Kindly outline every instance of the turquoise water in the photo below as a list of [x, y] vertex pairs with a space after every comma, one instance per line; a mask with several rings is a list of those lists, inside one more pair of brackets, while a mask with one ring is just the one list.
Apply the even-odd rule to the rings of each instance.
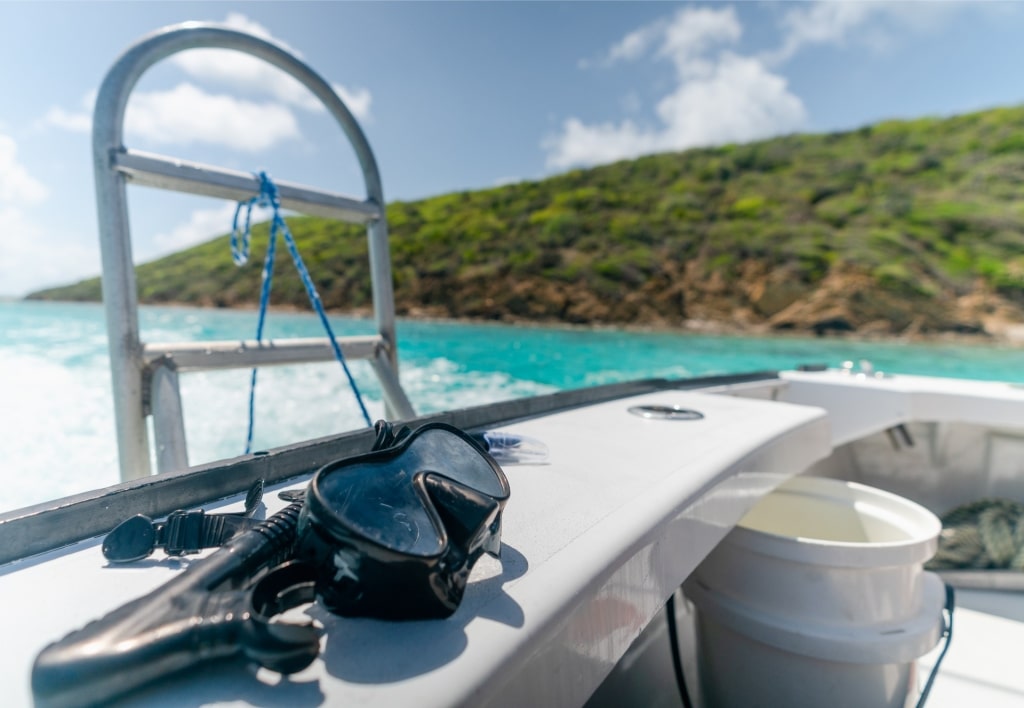
[[[398, 326], [401, 378], [417, 411], [424, 413], [565, 389], [649, 377], [684, 377], [793, 367], [807, 362], [840, 366], [844, 360], [868, 359], [882, 371], [1024, 382], [1024, 350], [990, 345], [906, 344], [807, 338], [756, 338], [406, 321]], [[5, 450], [0, 460], [0, 511], [118, 482], [105, 328], [101, 305], [0, 301], [0, 437]], [[256, 416], [255, 449], [272, 447], [362, 426], [361, 417], [339, 366], [334, 362], [300, 367], [267, 368], [260, 372]], [[182, 387], [190, 461], [194, 464], [241, 454], [245, 441], [248, 371], [183, 374]], [[143, 339], [149, 341], [251, 338], [255, 330], [256, 312], [154, 307], [141, 309]], [[272, 312], [265, 328], [268, 337], [320, 336], [320, 325], [313, 315]], [[352, 368], [372, 417], [384, 414], [381, 393], [368, 363], [352, 362]], [[337, 334], [371, 333], [374, 325], [370, 320], [335, 317], [331, 320]]]

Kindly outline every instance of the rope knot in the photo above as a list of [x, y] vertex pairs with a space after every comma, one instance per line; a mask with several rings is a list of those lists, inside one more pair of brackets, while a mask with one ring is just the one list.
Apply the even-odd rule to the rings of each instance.
[[258, 205], [265, 208], [270, 208], [274, 210], [276, 215], [280, 208], [280, 201], [278, 189], [276, 185], [265, 171], [261, 171], [256, 175], [260, 182], [260, 191], [258, 197]]
[[[230, 242], [233, 262], [238, 266], [245, 265], [249, 260], [251, 241], [251, 217], [253, 206], [273, 209], [272, 226], [272, 231], [276, 232], [278, 226], [284, 224], [283, 220], [280, 215], [280, 199], [277, 187], [265, 170], [253, 174], [259, 181], [259, 193], [247, 200], [238, 202], [233, 219]], [[245, 211], [244, 228], [239, 230], [239, 218], [243, 210]]]

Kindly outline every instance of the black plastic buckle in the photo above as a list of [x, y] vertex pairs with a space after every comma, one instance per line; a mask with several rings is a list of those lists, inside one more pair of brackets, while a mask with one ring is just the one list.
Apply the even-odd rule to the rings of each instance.
[[223, 521], [223, 517], [207, 516], [203, 509], [190, 511], [178, 510], [171, 513], [164, 524], [158, 526], [155, 545], [163, 548], [169, 557], [197, 553], [206, 547], [219, 546], [220, 532], [215, 526], [224, 526], [214, 522]]
[[177, 510], [170, 513], [165, 522], [154, 522], [150, 517], [140, 514], [127, 519], [112, 530], [105, 538], [102, 547], [103, 554], [109, 561], [118, 563], [136, 561], [147, 557], [157, 548], [163, 548], [170, 557], [197, 553], [204, 549], [223, 545], [229, 539], [260, 522], [251, 518], [262, 499], [264, 481], [258, 480], [247, 493], [244, 513], [207, 514], [202, 510]]

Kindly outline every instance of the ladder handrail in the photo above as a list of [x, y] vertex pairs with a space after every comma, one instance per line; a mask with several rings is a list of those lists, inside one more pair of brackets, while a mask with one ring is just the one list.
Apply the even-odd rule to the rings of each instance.
[[[336, 357], [327, 337], [307, 338], [292, 337], [287, 339], [251, 340], [205, 340], [201, 341], [155, 344], [143, 343], [143, 358], [147, 366], [151, 367], [161, 360], [172, 360], [177, 372], [202, 371], [334, 361]], [[336, 338], [346, 360], [374, 359], [386, 354], [387, 345], [379, 335], [355, 335]]]
[[[113, 168], [125, 175], [131, 184], [244, 202], [260, 190], [260, 180], [253, 174], [163, 156], [131, 149], [112, 154]], [[383, 216], [381, 208], [375, 202], [358, 200], [351, 197], [288, 182], [275, 180], [282, 207], [307, 214], [358, 223], [366, 223]]]
[[[107, 322], [121, 480], [138, 478], [150, 474], [148, 433], [145, 418], [150, 391], [143, 389], [152, 382], [154, 423], [161, 472], [168, 465], [187, 464], [176, 369], [165, 357], [147, 361], [146, 352], [160, 349], [140, 341], [138, 305], [127, 205], [126, 183], [133, 179], [143, 184], [234, 199], [240, 189], [246, 198], [258, 193], [258, 188], [246, 191], [245, 178], [238, 180], [238, 173], [126, 149], [123, 144], [124, 117], [129, 97], [139, 78], [153, 65], [181, 51], [198, 48], [231, 49], [259, 58], [293, 76], [316, 96], [340, 126], [353, 147], [362, 170], [367, 194], [365, 202], [291, 184], [284, 205], [315, 214], [320, 207], [330, 210], [333, 216], [366, 224], [376, 325], [383, 346], [374, 349], [373, 368], [382, 380], [389, 417], [413, 418], [413, 409], [399, 383], [393, 292], [384, 198], [376, 160], [356, 119], [328, 83], [316, 72], [281, 46], [219, 24], [186, 23], [157, 30], [128, 48], [113, 65], [102, 82], [95, 105], [93, 125], [93, 159], [101, 251], [103, 294]], [[164, 429], [169, 430], [164, 441], [159, 439]], [[197, 192], [205, 183], [210, 189]]]

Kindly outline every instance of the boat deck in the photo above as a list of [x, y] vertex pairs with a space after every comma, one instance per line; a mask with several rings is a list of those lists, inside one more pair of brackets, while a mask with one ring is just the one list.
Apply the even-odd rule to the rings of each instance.
[[[783, 480], [831, 452], [825, 412], [817, 408], [684, 391], [666, 390], [529, 419], [504, 428], [545, 442], [551, 450], [547, 464], [505, 466], [512, 494], [505, 511], [501, 562], [485, 556], [474, 569], [461, 607], [447, 620], [395, 623], [334, 617], [314, 605], [309, 612], [327, 628], [319, 657], [312, 666], [286, 680], [262, 669], [255, 678], [240, 664], [214, 663], [131, 695], [126, 704], [180, 706], [212, 703], [302, 705], [582, 705], [673, 592], [755, 501]], [[29, 705], [32, 658], [48, 643], [165, 583], [183, 562], [161, 555], [115, 568], [105, 564], [97, 538], [0, 568], [0, 605], [9, 608], [0, 618], [0, 632], [19, 639], [0, 648], [0, 676], [9, 690], [9, 705]], [[704, 414], [700, 420], [649, 420], [627, 412], [630, 407], [646, 404], [694, 409]], [[269, 514], [284, 506], [272, 485], [264, 499]]]
[[[970, 705], [991, 708], [1007, 708], [1024, 706], [1024, 673], [1020, 666], [1021, 649], [1024, 645], [1024, 593], [1018, 591], [960, 590], [957, 594], [957, 607], [954, 613], [954, 633], [950, 648], [942, 664], [927, 703], [927, 708], [959, 708]], [[925, 681], [939, 653], [937, 649], [920, 660], [921, 681]]]
[[[780, 394], [815, 393], [809, 385], [786, 387], [777, 379], [757, 384], [692, 391], [668, 389], [525, 418], [501, 428], [541, 440], [551, 448], [547, 464], [505, 466], [513, 493], [504, 516], [502, 561], [483, 557], [474, 570], [461, 608], [448, 620], [398, 623], [337, 618], [314, 606], [307, 612], [326, 628], [319, 658], [307, 669], [287, 679], [265, 670], [252, 672], [239, 663], [218, 662], [152, 685], [124, 700], [123, 705], [389, 705], [448, 706], [582, 705], [662, 610], [667, 598], [759, 498], [785, 479], [833, 456], [837, 433], [847, 430], [819, 407], [767, 400]], [[102, 557], [99, 537], [0, 567], [0, 632], [13, 639], [0, 648], [0, 677], [8, 688], [7, 705], [30, 705], [31, 661], [46, 644], [167, 582], [188, 560], [170, 559], [159, 553], [144, 561], [111, 568]], [[1015, 666], [1024, 640], [1024, 591], [997, 589], [958, 591], [953, 640], [927, 703], [929, 708], [1024, 706], [1024, 673]], [[700, 420], [648, 420], [627, 412], [636, 405], [676, 406], [702, 412]], [[838, 380], [825, 376], [825, 387], [855, 387], [892, 398], [889, 390], [917, 382]], [[884, 426], [936, 415], [934, 405], [921, 414], [896, 399]], [[655, 684], [656, 699], [643, 704], [673, 706], [679, 701], [668, 661], [668, 679]], [[1022, 391], [1004, 388], [990, 395], [1007, 406], [997, 423], [1015, 420], [1009, 405], [1022, 406]], [[269, 486], [265, 501], [267, 515], [283, 507], [275, 491], [305, 486], [305, 478]], [[913, 459], [933, 448], [922, 440], [913, 453], [903, 450], [898, 469], [905, 477], [914, 470]], [[938, 648], [920, 661], [922, 684], [938, 654]], [[206, 509], [240, 510], [241, 496]], [[987, 393], [985, 387], [969, 386], [968, 399]], [[845, 406], [841, 388], [831, 405]]]

